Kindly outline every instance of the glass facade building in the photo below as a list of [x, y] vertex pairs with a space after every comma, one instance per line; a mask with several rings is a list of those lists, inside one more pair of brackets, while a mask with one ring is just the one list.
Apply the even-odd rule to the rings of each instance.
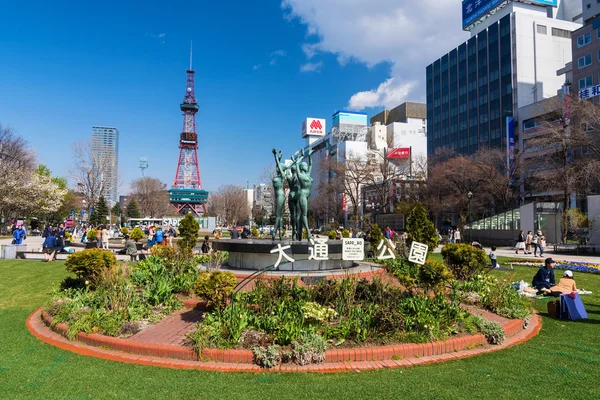
[[509, 14], [502, 18], [428, 66], [426, 72], [427, 126], [428, 133], [427, 142], [428, 155], [434, 154], [438, 149], [447, 148], [464, 155], [475, 153], [481, 147], [506, 147], [506, 117], [513, 115], [513, 78], [511, 28], [511, 19]]

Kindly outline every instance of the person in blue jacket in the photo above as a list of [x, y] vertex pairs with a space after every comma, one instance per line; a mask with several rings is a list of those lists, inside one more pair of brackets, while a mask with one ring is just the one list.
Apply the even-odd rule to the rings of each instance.
[[14, 244], [20, 245], [25, 237], [26, 233], [22, 226], [22, 224], [18, 224], [16, 229], [14, 230], [13, 234], [14, 240]]
[[536, 288], [539, 292], [542, 289], [548, 289], [556, 284], [555, 275], [554, 276], [555, 261], [551, 258], [547, 258], [545, 261], [545, 266], [539, 269], [533, 279], [532, 283], [532, 287]]
[[55, 256], [58, 245], [56, 237], [56, 233], [55, 230], [51, 230], [48, 235], [45, 239], [42, 245], [45, 259], [46, 263], [47, 262], [53, 261]]

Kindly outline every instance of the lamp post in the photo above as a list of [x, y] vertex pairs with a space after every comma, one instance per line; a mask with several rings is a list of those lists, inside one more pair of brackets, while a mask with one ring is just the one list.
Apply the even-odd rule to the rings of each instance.
[[471, 216], [471, 200], [473, 196], [473, 194], [470, 190], [467, 194], [468, 202], [468, 214], [469, 234], [469, 242], [472, 243], [472, 235]]

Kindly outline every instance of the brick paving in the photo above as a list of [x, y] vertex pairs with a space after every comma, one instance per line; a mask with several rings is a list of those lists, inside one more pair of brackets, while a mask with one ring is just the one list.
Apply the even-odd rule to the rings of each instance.
[[184, 310], [165, 318], [157, 324], [152, 325], [130, 337], [129, 339], [132, 340], [145, 343], [166, 344], [181, 345], [186, 335], [194, 329], [196, 323], [202, 320], [202, 312], [197, 310]]

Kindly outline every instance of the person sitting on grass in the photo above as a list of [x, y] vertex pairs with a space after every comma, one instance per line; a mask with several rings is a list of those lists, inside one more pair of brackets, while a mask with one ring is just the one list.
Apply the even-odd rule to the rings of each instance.
[[557, 284], [553, 286], [548, 289], [541, 289], [545, 294], [553, 296], [558, 297], [562, 294], [568, 294], [577, 291], [576, 283], [573, 277], [573, 271], [567, 270]]
[[555, 261], [551, 258], [547, 258], [545, 261], [545, 266], [539, 269], [533, 279], [532, 283], [532, 287], [538, 290], [539, 294], [543, 293], [541, 289], [549, 289], [556, 284], [554, 272], [555, 265]]
[[49, 262], [54, 261], [54, 259], [58, 245], [57, 241], [56, 236], [55, 230], [50, 230], [47, 237], [45, 239], [42, 246], [44, 255], [45, 262]]

